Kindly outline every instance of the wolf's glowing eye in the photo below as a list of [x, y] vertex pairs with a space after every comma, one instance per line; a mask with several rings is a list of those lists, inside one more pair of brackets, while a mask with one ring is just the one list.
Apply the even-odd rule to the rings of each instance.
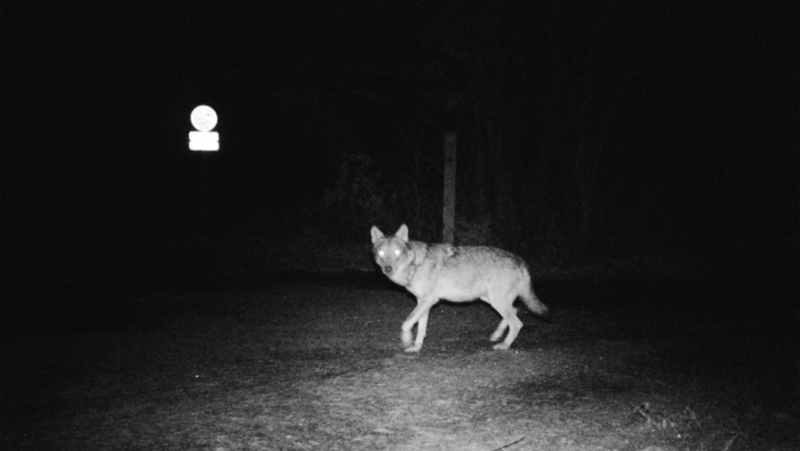
[[378, 253], [378, 254], [380, 257], [384, 257], [385, 253], [383, 250], [379, 250]]
[[394, 252], [395, 255], [398, 256], [401, 254], [401, 250], [399, 249], [395, 249]]

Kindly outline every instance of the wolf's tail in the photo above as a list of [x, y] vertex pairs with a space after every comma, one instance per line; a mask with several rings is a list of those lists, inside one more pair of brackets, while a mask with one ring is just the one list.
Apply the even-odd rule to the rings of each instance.
[[525, 269], [519, 296], [529, 311], [548, 319], [550, 314], [549, 310], [545, 304], [538, 298], [534, 292], [528, 271]]

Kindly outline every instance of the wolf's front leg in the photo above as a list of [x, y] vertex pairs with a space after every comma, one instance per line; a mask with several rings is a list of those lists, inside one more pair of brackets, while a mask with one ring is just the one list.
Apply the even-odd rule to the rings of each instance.
[[[429, 317], [429, 311], [426, 311], [417, 324], [417, 332], [415, 341], [413, 346], [407, 347], [404, 352], [418, 352], [421, 348], [423, 343], [426, 336], [427, 325]], [[410, 339], [410, 333], [408, 338]]]
[[413, 338], [411, 330], [407, 330], [403, 329], [401, 335], [401, 339], [402, 343], [405, 348], [409, 348], [411, 347], [413, 343], [412, 342]]
[[[421, 349], [426, 333], [430, 308], [438, 302], [438, 299], [418, 299], [418, 304], [403, 324], [401, 338], [406, 352], [417, 352]], [[412, 335], [411, 330], [416, 323], [417, 325], [417, 335], [412, 346]]]

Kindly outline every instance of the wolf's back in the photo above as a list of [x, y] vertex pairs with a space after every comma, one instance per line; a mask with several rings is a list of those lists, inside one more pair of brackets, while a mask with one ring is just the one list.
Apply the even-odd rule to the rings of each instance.
[[517, 293], [529, 311], [543, 317], [549, 317], [549, 310], [543, 302], [534, 293], [528, 266], [524, 260], [515, 254], [498, 248], [483, 246], [466, 246], [434, 245], [428, 247], [428, 257], [436, 262], [430, 269], [438, 275], [445, 275], [461, 281], [465, 284], [486, 278], [496, 281], [503, 280], [508, 280], [505, 275], [515, 277], [518, 282]]

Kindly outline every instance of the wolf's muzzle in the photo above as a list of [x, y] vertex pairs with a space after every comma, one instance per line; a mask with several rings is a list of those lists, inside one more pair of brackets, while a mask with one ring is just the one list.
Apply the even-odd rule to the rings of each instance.
[[393, 271], [393, 267], [389, 265], [383, 267], [383, 272], [388, 275], [392, 274]]

